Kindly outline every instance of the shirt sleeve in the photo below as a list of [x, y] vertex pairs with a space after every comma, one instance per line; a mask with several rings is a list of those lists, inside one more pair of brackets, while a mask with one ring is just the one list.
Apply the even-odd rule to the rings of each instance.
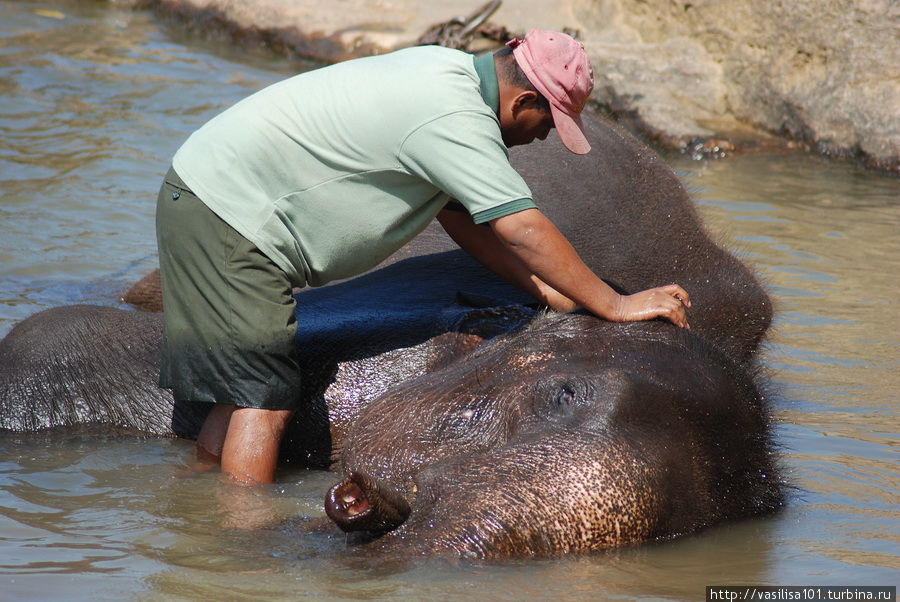
[[519, 173], [510, 165], [507, 150], [503, 144], [497, 121], [487, 114], [476, 111], [460, 111], [437, 118], [413, 130], [401, 144], [399, 159], [406, 169], [431, 183], [464, 206], [476, 223], [481, 223], [516, 212], [535, 207], [531, 192]]

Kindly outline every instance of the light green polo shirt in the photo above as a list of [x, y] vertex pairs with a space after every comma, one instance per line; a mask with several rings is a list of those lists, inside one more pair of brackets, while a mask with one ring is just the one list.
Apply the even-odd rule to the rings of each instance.
[[377, 264], [425, 228], [451, 197], [464, 206], [478, 224], [534, 206], [529, 188], [508, 162], [508, 151], [502, 141], [496, 109], [499, 105], [496, 76], [491, 56], [477, 58], [460, 51], [431, 46], [406, 49], [384, 55], [352, 60], [298, 75], [268, 87], [239, 102], [198, 129], [175, 154], [173, 168], [202, 201], [285, 271], [295, 286], [316, 285], [361, 273]]

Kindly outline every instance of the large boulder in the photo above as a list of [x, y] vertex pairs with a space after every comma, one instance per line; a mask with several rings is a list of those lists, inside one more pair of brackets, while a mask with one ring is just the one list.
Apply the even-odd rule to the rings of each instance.
[[[829, 154], [860, 156], [868, 166], [900, 172], [900, 80], [896, 58], [900, 55], [900, 5], [894, 0], [818, 0], [814, 2], [786, 2], [782, 0], [643, 0], [639, 2], [624, 0], [519, 0], [504, 2], [490, 17], [496, 31], [523, 32], [532, 27], [577, 30], [595, 66], [594, 102], [669, 148], [719, 150], [750, 140], [785, 138]], [[133, 0], [138, 6], [150, 6], [202, 32], [223, 32], [252, 43], [265, 43], [277, 51], [332, 62], [413, 45], [430, 25], [477, 13], [485, 0], [337, 0], [327, 4], [311, 0]]]
[[896, 60], [900, 53], [900, 4], [892, 0], [818, 0], [814, 2], [785, 2], [777, 0], [645, 0], [639, 3], [621, 0], [571, 0], [598, 75], [595, 99], [620, 111], [634, 112], [645, 128], [681, 141], [730, 132], [743, 124], [805, 142], [823, 152], [860, 155], [873, 166], [900, 171], [900, 69]]

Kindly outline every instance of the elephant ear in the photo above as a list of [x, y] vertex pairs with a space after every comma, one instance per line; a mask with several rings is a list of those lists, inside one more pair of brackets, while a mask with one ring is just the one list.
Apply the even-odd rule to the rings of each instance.
[[432, 339], [430, 354], [427, 364], [427, 371], [439, 369], [471, 352], [486, 341], [519, 328], [530, 322], [539, 312], [535, 307], [519, 304], [503, 304], [492, 298], [472, 293], [458, 292], [454, 303], [443, 310], [439, 317], [438, 331], [442, 333]]

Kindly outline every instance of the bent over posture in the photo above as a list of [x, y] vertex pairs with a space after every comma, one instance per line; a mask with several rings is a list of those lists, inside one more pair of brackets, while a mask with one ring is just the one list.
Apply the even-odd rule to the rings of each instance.
[[559, 231], [539, 212], [524, 181], [509, 163], [507, 147], [544, 139], [554, 127], [567, 148], [580, 155], [590, 151], [579, 117], [593, 87], [591, 67], [581, 45], [562, 33], [534, 30], [497, 53], [478, 57], [442, 47], [420, 47], [341, 63], [296, 76], [261, 90], [211, 120], [191, 136], [177, 152], [159, 194], [157, 227], [166, 322], [162, 353], [160, 386], [172, 389], [176, 400], [215, 403], [197, 439], [198, 460], [209, 465], [221, 464], [222, 471], [240, 483], [266, 483], [274, 480], [280, 438], [298, 402], [299, 374], [295, 344], [294, 287], [316, 286], [364, 272], [397, 250], [436, 217], [453, 239], [482, 263], [553, 308], [566, 311], [579, 306], [603, 318], [618, 321], [664, 318], [687, 328], [684, 307], [690, 303], [687, 293], [675, 284], [621, 297], [589, 270]]

